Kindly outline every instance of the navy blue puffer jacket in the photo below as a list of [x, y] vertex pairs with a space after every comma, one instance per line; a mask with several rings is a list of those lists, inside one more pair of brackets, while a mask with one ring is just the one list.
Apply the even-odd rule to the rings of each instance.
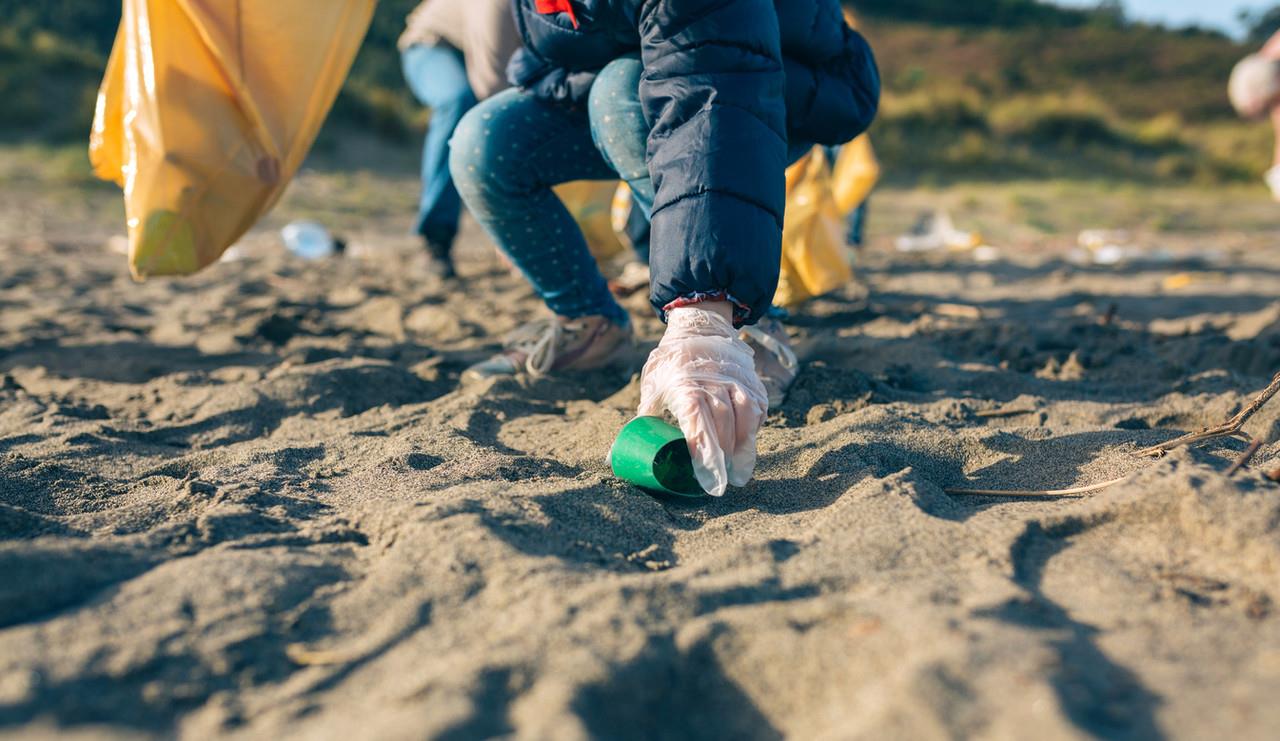
[[[656, 191], [651, 232], [652, 303], [660, 311], [678, 298], [723, 291], [740, 306], [740, 318], [752, 322], [766, 311], [775, 293], [779, 266], [788, 142], [841, 144], [865, 131], [876, 113], [880, 82], [871, 51], [863, 38], [844, 23], [839, 0], [514, 0], [517, 26], [525, 43], [508, 68], [513, 83], [547, 99], [570, 105], [584, 104], [596, 73], [615, 58], [639, 51], [645, 67], [640, 93], [651, 128], [647, 156]], [[572, 12], [548, 12], [568, 5]]]

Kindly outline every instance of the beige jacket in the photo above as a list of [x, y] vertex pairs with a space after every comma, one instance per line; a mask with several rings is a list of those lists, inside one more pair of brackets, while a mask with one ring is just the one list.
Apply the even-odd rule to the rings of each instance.
[[507, 87], [506, 66], [512, 55], [521, 43], [514, 24], [510, 0], [425, 0], [408, 16], [406, 29], [397, 45], [402, 51], [416, 44], [434, 45], [444, 42], [463, 53], [469, 82], [478, 100], [483, 100]]

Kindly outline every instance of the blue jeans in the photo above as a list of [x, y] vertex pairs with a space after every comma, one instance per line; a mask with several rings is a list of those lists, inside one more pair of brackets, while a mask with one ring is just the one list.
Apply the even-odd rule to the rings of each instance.
[[[869, 195], [849, 213], [846, 222], [846, 242], [855, 247], [862, 247], [864, 243], [865, 231], [869, 206]], [[843, 145], [826, 147], [828, 158], [833, 167], [838, 160]]]
[[[451, 169], [457, 188], [469, 210], [501, 250], [516, 264], [551, 310], [568, 319], [601, 314], [622, 325], [630, 322], [626, 312], [613, 298], [577, 224], [551, 188], [570, 181], [627, 179], [648, 208], [653, 203], [653, 189], [642, 151], [649, 130], [642, 115], [621, 115], [629, 100], [634, 100], [634, 114], [639, 114], [638, 85], [618, 109], [603, 109], [596, 101], [595, 90], [629, 69], [614, 63], [598, 76], [587, 111], [547, 102], [526, 91], [511, 88], [480, 103], [463, 118], [451, 141]], [[619, 160], [612, 165], [594, 142], [639, 142], [640, 160]]]
[[648, 128], [639, 96], [639, 85], [644, 66], [636, 54], [613, 61], [602, 73], [593, 84], [589, 97], [589, 111], [594, 114], [591, 129], [593, 143], [620, 178], [628, 183], [632, 190], [633, 208], [626, 229], [637, 257], [647, 265], [650, 251], [648, 222], [655, 196], [655, 192], [646, 157]]
[[462, 203], [449, 172], [449, 141], [455, 129], [466, 113], [476, 105], [476, 99], [468, 83], [463, 54], [447, 44], [434, 45], [414, 45], [404, 51], [401, 59], [404, 76], [415, 97], [431, 110], [431, 117], [424, 144], [421, 170], [422, 188], [415, 228], [416, 233], [447, 245], [452, 242], [457, 232]]
[[847, 224], [848, 230], [846, 239], [848, 243], [856, 247], [861, 247], [864, 245], [865, 233], [869, 203], [869, 198], [858, 205], [849, 215]]

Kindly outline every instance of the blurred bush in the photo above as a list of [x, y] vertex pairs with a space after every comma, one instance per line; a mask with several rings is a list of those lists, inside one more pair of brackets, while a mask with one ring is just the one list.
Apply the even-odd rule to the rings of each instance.
[[933, 0], [907, 0], [902, 3], [856, 3], [864, 10], [862, 28], [875, 48], [884, 72], [885, 92], [881, 115], [872, 131], [890, 180], [1057, 177], [1212, 183], [1257, 177], [1271, 162], [1266, 128], [1236, 120], [1225, 97], [1225, 85], [1233, 65], [1248, 49], [1218, 33], [1199, 30], [1172, 30], [1126, 22], [1116, 6], [1090, 12], [1041, 7], [1036, 3], [1012, 1], [991, 15], [999, 22], [982, 24], [968, 5], [933, 9]]
[[[1194, 30], [1175, 31], [1127, 22], [1119, 3], [1104, 3], [1094, 10], [1067, 9], [1030, 0], [859, 0], [853, 4], [881, 62], [885, 88], [884, 112], [873, 131], [889, 179], [1000, 177], [1091, 177], [1212, 182], [1254, 177], [1268, 164], [1266, 129], [1236, 121], [1225, 98], [1225, 80], [1247, 48], [1217, 33]], [[111, 0], [0, 0], [0, 94], [6, 105], [0, 120], [0, 139], [51, 142], [82, 140], [91, 120], [96, 89], [118, 22], [120, 4]], [[318, 145], [324, 151], [357, 131], [413, 146], [429, 118], [404, 86], [395, 42], [416, 0], [381, 0], [373, 26]], [[1257, 28], [1280, 22], [1278, 12], [1257, 15]]]
[[[119, 23], [121, 6], [116, 0], [39, 0], [0, 0], [0, 99], [5, 100], [6, 115], [0, 118], [0, 138], [60, 142], [86, 136], [93, 114], [96, 92]], [[404, 87], [395, 42], [403, 28], [403, 22], [418, 0], [380, 0], [372, 27], [333, 112], [334, 127], [361, 127], [388, 138], [409, 141], [415, 132], [424, 128], [427, 117]]]

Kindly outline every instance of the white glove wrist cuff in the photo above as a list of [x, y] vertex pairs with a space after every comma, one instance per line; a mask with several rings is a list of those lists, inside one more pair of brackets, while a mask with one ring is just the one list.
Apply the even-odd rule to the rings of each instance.
[[668, 330], [678, 330], [702, 336], [735, 336], [732, 323], [717, 311], [695, 305], [673, 308], [668, 313]]

